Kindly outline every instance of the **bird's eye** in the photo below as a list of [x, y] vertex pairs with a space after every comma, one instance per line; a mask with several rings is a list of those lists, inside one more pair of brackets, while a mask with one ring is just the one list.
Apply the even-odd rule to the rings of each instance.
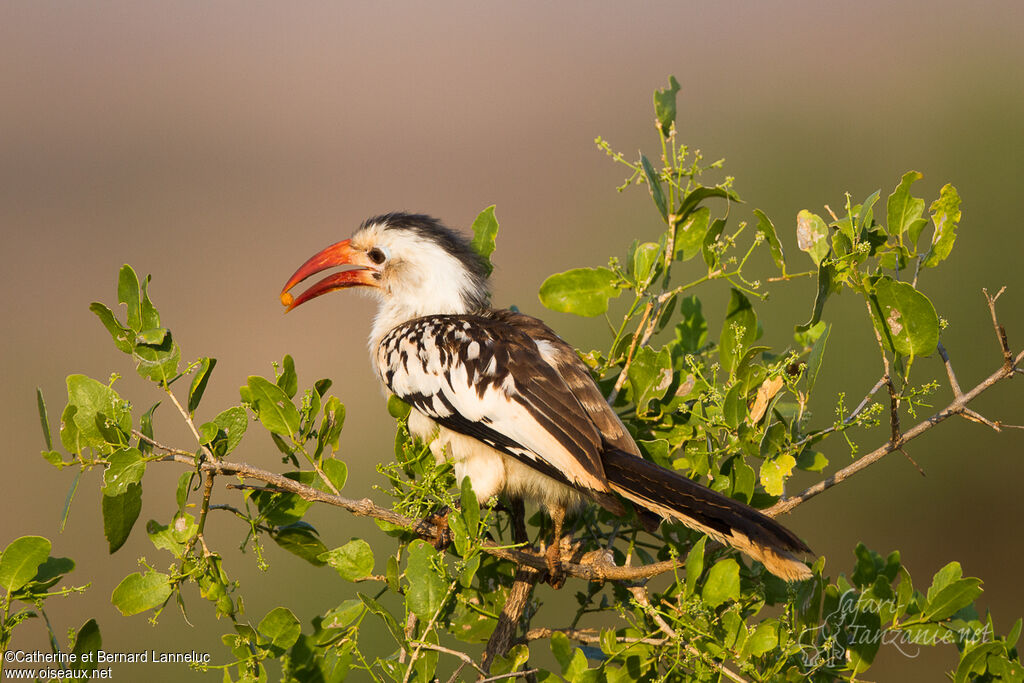
[[367, 252], [369, 259], [375, 264], [380, 265], [389, 257], [389, 253], [386, 247], [374, 247]]

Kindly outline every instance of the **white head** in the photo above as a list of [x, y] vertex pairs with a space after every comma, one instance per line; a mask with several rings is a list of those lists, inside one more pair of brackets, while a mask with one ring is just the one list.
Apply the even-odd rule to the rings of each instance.
[[[489, 295], [483, 261], [464, 238], [429, 216], [404, 213], [391, 213], [366, 220], [352, 236], [317, 253], [295, 272], [282, 291], [282, 301], [289, 310], [309, 300], [338, 289], [360, 287], [376, 296], [381, 303], [371, 334], [372, 345], [392, 328], [414, 318], [436, 314], [461, 314], [479, 312], [487, 307]], [[321, 279], [295, 299], [288, 293], [296, 284], [321, 271], [338, 266], [350, 267]]]

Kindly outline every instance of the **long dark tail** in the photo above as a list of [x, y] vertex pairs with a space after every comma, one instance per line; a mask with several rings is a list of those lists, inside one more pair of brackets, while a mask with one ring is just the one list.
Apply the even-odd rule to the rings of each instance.
[[788, 581], [804, 580], [813, 576], [810, 570], [794, 553], [812, 552], [803, 542], [782, 525], [753, 508], [705, 487], [673, 471], [661, 467], [640, 457], [611, 448], [602, 455], [605, 473], [611, 489], [637, 505], [665, 519], [674, 519], [723, 543], [734, 547], [760, 562], [772, 573]]

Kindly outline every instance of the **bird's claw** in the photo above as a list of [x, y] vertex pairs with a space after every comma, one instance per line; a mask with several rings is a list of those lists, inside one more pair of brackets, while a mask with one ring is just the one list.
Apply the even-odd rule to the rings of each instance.
[[452, 544], [452, 536], [448, 520], [450, 512], [450, 508], [446, 506], [437, 512], [433, 513], [423, 520], [424, 527], [434, 527], [434, 532], [429, 540], [436, 550], [443, 550]]
[[556, 542], [551, 544], [546, 550], [545, 557], [548, 572], [547, 581], [553, 588], [560, 589], [565, 583], [566, 577], [561, 557], [561, 544]]

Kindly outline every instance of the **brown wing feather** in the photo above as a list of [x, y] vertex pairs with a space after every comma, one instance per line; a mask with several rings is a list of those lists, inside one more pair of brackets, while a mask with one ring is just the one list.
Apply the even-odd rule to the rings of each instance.
[[500, 309], [492, 314], [495, 319], [520, 330], [536, 342], [542, 342], [542, 357], [552, 366], [559, 377], [572, 394], [589, 419], [598, 430], [606, 444], [625, 452], [640, 456], [638, 447], [618, 416], [609, 405], [592, 378], [588, 368], [580, 359], [573, 348], [540, 320], [523, 314]]

